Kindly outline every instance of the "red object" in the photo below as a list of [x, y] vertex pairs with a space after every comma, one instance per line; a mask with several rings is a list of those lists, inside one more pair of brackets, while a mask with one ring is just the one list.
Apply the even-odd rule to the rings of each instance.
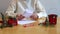
[[26, 27], [25, 28], [27, 27], [26, 24], [22, 26]]
[[9, 26], [10, 25], [16, 26], [17, 24], [17, 20], [11, 19], [9, 19], [8, 22]]
[[24, 28], [34, 26], [34, 24], [26, 24], [22, 26], [26, 27]]
[[43, 22], [43, 25], [46, 25], [46, 22]]
[[53, 24], [51, 25], [56, 25], [57, 23], [57, 15], [55, 14], [52, 14], [48, 15], [48, 16], [50, 24], [50, 25]]
[[3, 21], [0, 21], [0, 23], [3, 23]]

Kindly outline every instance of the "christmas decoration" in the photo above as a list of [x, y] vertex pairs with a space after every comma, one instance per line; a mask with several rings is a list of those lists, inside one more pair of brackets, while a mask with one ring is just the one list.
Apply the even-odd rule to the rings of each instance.
[[1, 13], [2, 17], [2, 26], [1, 24], [0, 28], [7, 27], [8, 25], [7, 21], [6, 20], [5, 15]]
[[0, 26], [0, 28], [10, 27], [15, 26], [17, 25], [17, 21], [16, 18], [10, 17], [9, 15], [8, 20], [7, 22], [6, 17], [5, 15], [1, 13], [2, 17], [2, 21], [0, 21], [1, 22], [2, 22]]
[[56, 25], [57, 23], [57, 15], [55, 14], [50, 14], [49, 16], [48, 14], [50, 25]]
[[50, 23], [48, 18], [47, 16], [45, 22], [37, 24], [40, 25], [49, 26], [49, 22]]
[[[49, 16], [47, 17], [45, 22], [43, 23], [42, 24], [42, 25], [46, 26], [51, 26], [52, 27], [56, 25], [57, 23], [57, 15], [55, 14], [49, 14], [51, 15], [47, 15]], [[41, 25], [41, 23], [39, 24], [37, 25]]]
[[46, 18], [46, 19], [45, 23], [46, 21], [46, 26], [49, 26], [49, 22], [50, 23], [48, 18]]
[[9, 17], [8, 22], [8, 24], [12, 26], [16, 26], [17, 24], [17, 19], [15, 18]]

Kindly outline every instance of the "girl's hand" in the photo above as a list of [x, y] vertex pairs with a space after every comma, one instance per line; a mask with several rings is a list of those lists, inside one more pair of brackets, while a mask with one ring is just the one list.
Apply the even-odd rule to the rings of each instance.
[[37, 14], [33, 14], [29, 17], [33, 20], [37, 20], [38, 19], [38, 15]]
[[17, 15], [17, 20], [21, 20], [26, 17], [22, 15]]

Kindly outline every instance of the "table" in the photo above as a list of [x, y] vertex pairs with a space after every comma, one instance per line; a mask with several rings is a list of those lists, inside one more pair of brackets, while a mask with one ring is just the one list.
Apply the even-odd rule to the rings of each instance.
[[2, 29], [0, 29], [0, 34], [60, 34], [60, 17], [56, 18], [59, 19], [57, 21], [57, 25], [54, 26], [56, 27], [47, 27], [39, 25], [38, 27], [38, 25], [30, 27], [28, 27], [24, 28], [23, 26], [19, 25], [15, 26], [11, 28], [9, 27]]

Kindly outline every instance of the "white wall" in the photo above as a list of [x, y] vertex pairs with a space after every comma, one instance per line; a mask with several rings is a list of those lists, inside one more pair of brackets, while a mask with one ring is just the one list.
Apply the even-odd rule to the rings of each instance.
[[0, 0], [0, 12], [3, 12], [3, 14], [6, 10], [10, 2], [10, 0]]
[[45, 7], [48, 14], [52, 14], [53, 13], [58, 15], [59, 17], [60, 15], [60, 0], [40, 0], [44, 7]]

